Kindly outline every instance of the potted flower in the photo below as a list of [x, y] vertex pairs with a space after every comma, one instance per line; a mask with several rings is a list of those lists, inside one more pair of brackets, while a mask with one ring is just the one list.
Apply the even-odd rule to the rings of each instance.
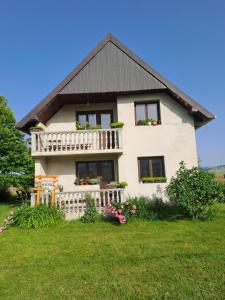
[[63, 192], [63, 185], [59, 185], [58, 188], [59, 188], [59, 192]]
[[43, 127], [39, 125], [34, 125], [36, 126], [33, 126], [29, 128], [30, 132], [40, 132], [44, 130], [44, 128]]
[[80, 124], [77, 120], [76, 125], [76, 129], [79, 130], [84, 130], [85, 128], [85, 126]]
[[149, 125], [149, 123], [148, 119], [144, 120], [146, 119], [142, 120], [138, 120], [137, 122], [137, 125], [145, 125], [143, 126]]
[[117, 185], [118, 188], [126, 188], [124, 187], [128, 186], [127, 182], [119, 182]]
[[79, 185], [85, 185], [85, 180], [84, 179], [80, 179], [79, 181]]
[[97, 178], [89, 178], [87, 181], [88, 184], [91, 185], [96, 185], [100, 183], [100, 180]]
[[111, 124], [111, 128], [121, 128], [125, 125], [124, 124], [123, 122], [114, 122], [112, 123]]
[[147, 118], [146, 121], [147, 121], [147, 125], [150, 125], [148, 126], [152, 125], [152, 119], [151, 118]]

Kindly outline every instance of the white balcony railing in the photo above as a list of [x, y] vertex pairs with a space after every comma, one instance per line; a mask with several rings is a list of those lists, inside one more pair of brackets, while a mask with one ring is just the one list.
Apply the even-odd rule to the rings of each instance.
[[[63, 192], [55, 193], [55, 204], [57, 207], [62, 209], [65, 214], [65, 218], [67, 220], [80, 218], [84, 213], [86, 209], [86, 205], [85, 198], [88, 193], [94, 200], [97, 210], [101, 214], [110, 203], [112, 201], [123, 202], [125, 201], [124, 194], [124, 189], [102, 189], [100, 190], [81, 191], [71, 192]], [[51, 193], [41, 193], [40, 198], [40, 204], [51, 205]], [[34, 192], [31, 196], [31, 206], [36, 206], [36, 195]]]
[[57, 132], [32, 132], [32, 154], [62, 153], [71, 152], [75, 153], [78, 152], [84, 152], [90, 150], [94, 151], [109, 150], [122, 150], [122, 128], [116, 129], [110, 129], [88, 130], [67, 131]]

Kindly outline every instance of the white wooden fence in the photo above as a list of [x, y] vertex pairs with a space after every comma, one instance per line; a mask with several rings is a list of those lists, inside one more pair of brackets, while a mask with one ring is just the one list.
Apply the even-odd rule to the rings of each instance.
[[[63, 192], [55, 193], [55, 205], [61, 209], [62, 209], [65, 215], [65, 219], [68, 220], [77, 219], [81, 217], [84, 213], [86, 209], [86, 203], [85, 199], [87, 194], [91, 196], [94, 199], [97, 210], [100, 213], [104, 212], [105, 208], [109, 205], [111, 201], [124, 202], [124, 189], [103, 189], [99, 190], [68, 192]], [[51, 205], [51, 193], [42, 192], [40, 198], [40, 204]], [[31, 206], [36, 206], [36, 194], [32, 192], [31, 199]]]

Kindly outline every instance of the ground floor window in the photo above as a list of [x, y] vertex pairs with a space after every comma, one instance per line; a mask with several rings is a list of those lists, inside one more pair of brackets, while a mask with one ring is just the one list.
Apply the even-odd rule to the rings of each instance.
[[114, 168], [114, 161], [112, 160], [106, 160], [104, 161], [93, 161], [77, 162], [76, 165], [76, 177], [80, 179], [86, 179], [87, 177], [92, 178], [102, 177], [102, 181], [105, 182], [115, 181]]
[[139, 157], [138, 160], [139, 178], [140, 181], [143, 177], [165, 177], [165, 170], [164, 161], [164, 157], [160, 156], [161, 157]]

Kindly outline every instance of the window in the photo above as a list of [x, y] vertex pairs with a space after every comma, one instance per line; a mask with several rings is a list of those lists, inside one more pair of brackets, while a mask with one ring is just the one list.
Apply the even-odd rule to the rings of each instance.
[[139, 120], [145, 120], [149, 118], [155, 120], [159, 123], [161, 121], [160, 118], [160, 108], [159, 101], [155, 102], [137, 103], [135, 103], [135, 114], [136, 124], [137, 124]]
[[106, 128], [111, 128], [111, 124], [113, 120], [112, 113], [112, 111], [100, 111], [90, 112], [86, 111], [88, 112], [78, 112], [77, 115], [77, 121], [82, 125], [83, 125], [87, 122], [89, 122], [91, 127]]
[[91, 178], [95, 178], [101, 175], [103, 182], [108, 182], [113, 181], [115, 180], [114, 171], [114, 163], [113, 159], [108, 161], [97, 161], [77, 162], [76, 165], [76, 174], [77, 178], [82, 179], [86, 179], [87, 177]]
[[165, 177], [165, 176], [164, 157], [142, 157], [138, 158], [139, 177], [139, 180], [144, 177]]

